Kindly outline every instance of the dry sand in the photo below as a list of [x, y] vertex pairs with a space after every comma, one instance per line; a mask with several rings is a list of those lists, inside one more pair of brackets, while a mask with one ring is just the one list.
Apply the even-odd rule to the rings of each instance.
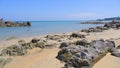
[[[61, 62], [54, 57], [56, 57], [59, 50], [58, 48], [48, 49], [44, 49], [42, 50], [38, 48], [37, 48], [30, 50], [30, 52], [32, 54], [28, 54], [23, 56], [16, 56], [11, 58], [13, 58], [12, 62], [11, 62], [7, 64], [6, 64], [4, 68], [60, 68], [64, 66], [64, 63]], [[115, 43], [117, 47], [120, 43], [120, 30], [117, 30], [111, 29], [103, 32], [95, 33], [89, 33], [91, 34], [87, 36], [87, 39], [90, 40], [100, 39], [103, 38], [104, 40], [108, 39], [112, 39], [116, 42]], [[109, 55], [111, 54], [109, 52], [108, 54], [94, 65], [93, 68], [120, 68], [120, 58]], [[12, 39], [14, 40], [4, 41], [0, 43], [0, 47], [1, 49], [7, 47], [9, 45], [17, 44], [17, 41], [21, 39]], [[29, 37], [31, 38], [22, 38], [26, 41], [30, 41], [33, 37]], [[38, 38], [40, 38], [40, 36], [35, 37]]]

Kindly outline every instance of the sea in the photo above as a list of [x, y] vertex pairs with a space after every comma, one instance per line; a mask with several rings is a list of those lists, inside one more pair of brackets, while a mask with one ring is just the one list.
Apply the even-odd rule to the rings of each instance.
[[18, 38], [29, 37], [41, 35], [55, 34], [59, 33], [63, 33], [75, 31], [79, 31], [79, 30], [92, 27], [101, 26], [103, 25], [101, 24], [79, 24], [84, 21], [31, 21], [31, 25], [33, 26], [29, 27], [8, 27], [0, 28], [0, 41], [3, 40], [5, 40], [11, 38]]

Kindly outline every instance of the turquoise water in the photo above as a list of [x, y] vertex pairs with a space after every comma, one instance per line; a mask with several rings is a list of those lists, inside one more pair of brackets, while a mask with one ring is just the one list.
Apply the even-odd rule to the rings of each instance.
[[30, 27], [10, 27], [0, 28], [0, 40], [4, 40], [11, 37], [21, 38], [22, 37], [27, 37], [39, 35], [44, 35], [58, 33], [62, 33], [74, 31], [82, 29], [92, 27], [99, 26], [101, 25], [86, 24], [78, 24], [82, 21], [32, 21], [32, 26]]

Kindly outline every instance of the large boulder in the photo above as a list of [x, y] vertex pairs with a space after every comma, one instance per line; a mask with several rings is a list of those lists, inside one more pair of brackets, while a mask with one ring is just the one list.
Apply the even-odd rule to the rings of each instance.
[[[68, 68], [90, 68], [98, 61], [107, 54], [107, 53], [109, 49], [108, 45], [107, 47], [108, 44], [103, 40], [96, 40], [92, 42], [91, 42], [88, 44], [88, 41], [87, 44], [83, 42], [80, 41], [79, 45], [74, 44], [76, 45], [71, 45], [64, 43], [61, 44], [64, 45], [62, 44], [66, 45], [61, 47], [62, 48], [58, 53], [57, 57], [56, 58], [64, 62], [65, 62], [65, 67]], [[88, 47], [86, 47], [86, 45], [88, 45], [90, 46]], [[112, 44], [114, 45], [113, 42]]]
[[8, 55], [9, 56], [21, 56], [26, 54], [28, 52], [20, 46], [18, 45], [12, 45], [14, 46], [10, 46], [6, 48], [1, 51], [1, 55], [4, 56]]

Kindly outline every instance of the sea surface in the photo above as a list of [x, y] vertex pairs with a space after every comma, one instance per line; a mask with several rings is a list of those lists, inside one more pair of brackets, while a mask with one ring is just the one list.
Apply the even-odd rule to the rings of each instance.
[[83, 21], [31, 21], [32, 26], [30, 27], [10, 27], [0, 28], [0, 40], [5, 40], [13, 37], [14, 38], [15, 37], [16, 38], [29, 37], [39, 35], [44, 35], [58, 33], [63, 33], [67, 32], [76, 31], [87, 28], [92, 27], [101, 26], [103, 25], [98, 24], [100, 25], [90, 24], [78, 24]]

